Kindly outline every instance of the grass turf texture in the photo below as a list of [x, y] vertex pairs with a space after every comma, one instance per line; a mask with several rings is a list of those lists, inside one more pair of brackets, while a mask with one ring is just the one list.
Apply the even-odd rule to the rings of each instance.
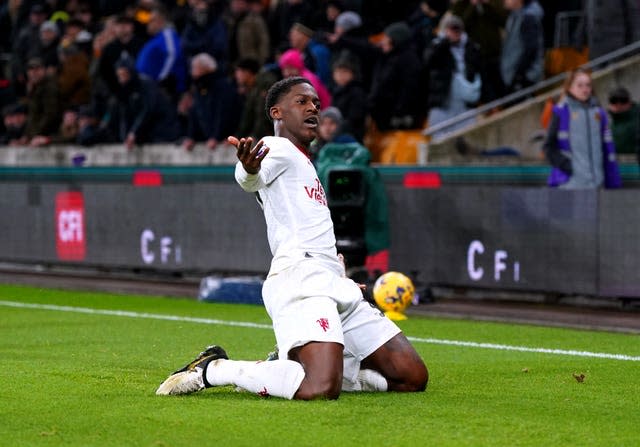
[[[443, 446], [638, 445], [640, 362], [472, 348], [415, 342], [415, 346], [430, 368], [430, 382], [426, 393], [343, 394], [338, 401], [300, 402], [261, 398], [226, 387], [182, 397], [159, 397], [154, 394], [157, 385], [172, 371], [187, 362], [205, 346], [214, 342], [225, 347], [233, 359], [262, 359], [272, 348], [275, 340], [270, 329], [204, 324], [0, 306], [0, 444], [10, 446], [178, 446], [182, 445], [347, 446]], [[399, 324], [408, 336], [611, 353], [640, 356], [639, 336], [499, 324], [413, 317]], [[270, 324], [261, 306], [200, 303], [186, 300], [47, 290], [14, 286], [0, 286], [0, 300], [161, 314]], [[582, 384], [573, 377], [574, 373], [586, 375]]]

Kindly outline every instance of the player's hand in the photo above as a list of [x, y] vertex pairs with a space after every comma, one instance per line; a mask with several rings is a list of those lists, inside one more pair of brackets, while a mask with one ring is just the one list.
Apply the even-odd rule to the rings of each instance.
[[[339, 253], [337, 254], [338, 259], [342, 264], [345, 271], [345, 273], [342, 277], [346, 277], [346, 264], [345, 259], [343, 254]], [[366, 284], [358, 283], [356, 283], [358, 286], [362, 291], [366, 290], [367, 287]]]
[[253, 137], [239, 139], [230, 135], [227, 140], [229, 143], [236, 147], [238, 160], [242, 163], [243, 167], [248, 174], [255, 174], [259, 172], [262, 161], [268, 153], [269, 149], [261, 139], [253, 148]]

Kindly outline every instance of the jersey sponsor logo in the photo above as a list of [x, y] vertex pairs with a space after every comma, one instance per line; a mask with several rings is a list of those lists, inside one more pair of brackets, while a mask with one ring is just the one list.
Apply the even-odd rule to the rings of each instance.
[[321, 318], [316, 321], [324, 332], [326, 332], [328, 331], [330, 327], [329, 324], [329, 320], [326, 318]]
[[55, 217], [56, 225], [56, 247], [57, 255], [60, 260], [80, 261], [85, 259], [86, 252], [84, 199], [82, 192], [76, 191], [69, 192], [61, 192], [56, 195]]
[[325, 192], [320, 181], [316, 177], [314, 186], [304, 186], [305, 191], [307, 195], [310, 199], [314, 200], [322, 205], [327, 206], [327, 201]]

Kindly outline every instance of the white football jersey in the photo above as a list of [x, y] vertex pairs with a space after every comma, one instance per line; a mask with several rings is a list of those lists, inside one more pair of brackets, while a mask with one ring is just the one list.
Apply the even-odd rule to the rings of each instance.
[[334, 231], [326, 196], [314, 166], [306, 154], [289, 140], [281, 137], [264, 137], [263, 141], [270, 151], [262, 162], [260, 171], [253, 175], [246, 172], [240, 162], [236, 163], [235, 174], [236, 180], [245, 191], [257, 193], [258, 199], [263, 209], [267, 226], [269, 246], [274, 257], [271, 267], [271, 273], [276, 273], [298, 261], [302, 257], [320, 254], [336, 257], [335, 238]]

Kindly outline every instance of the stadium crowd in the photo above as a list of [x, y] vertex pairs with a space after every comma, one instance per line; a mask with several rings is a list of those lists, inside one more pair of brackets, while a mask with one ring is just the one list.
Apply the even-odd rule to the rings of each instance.
[[124, 143], [127, 147], [154, 142], [179, 142], [185, 150], [191, 150], [198, 141], [213, 149], [230, 134], [259, 137], [273, 132], [263, 109], [266, 89], [279, 78], [296, 75], [307, 77], [319, 93], [323, 109], [333, 105], [342, 115], [340, 134], [349, 134], [361, 142], [369, 130], [416, 129], [442, 121], [480, 103], [487, 102], [542, 80], [544, 51], [550, 46], [555, 14], [561, 10], [580, 10], [581, 2], [548, 2], [533, 0], [424, 0], [420, 1], [348, 0], [9, 0], [0, 2], [0, 51], [5, 57], [0, 82], [0, 103], [3, 115], [0, 138], [2, 144], [34, 146], [68, 142], [77, 144]]

